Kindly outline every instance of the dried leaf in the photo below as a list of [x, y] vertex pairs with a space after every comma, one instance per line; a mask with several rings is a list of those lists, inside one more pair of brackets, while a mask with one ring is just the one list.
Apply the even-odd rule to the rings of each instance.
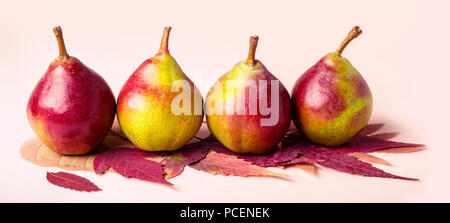
[[27, 140], [21, 148], [20, 151], [21, 157], [28, 161], [40, 166], [49, 167], [58, 167], [67, 170], [82, 170], [93, 171], [93, 161], [96, 154], [91, 154], [80, 156], [69, 156], [61, 155], [51, 150], [42, 143], [38, 138], [34, 137], [34, 138]]
[[164, 157], [162, 161], [163, 167], [167, 174], [166, 177], [168, 179], [172, 178], [181, 174], [186, 166], [197, 162], [202, 159], [207, 155], [210, 150], [210, 147], [207, 142], [201, 140], [201, 141], [188, 144], [183, 147], [179, 150], [172, 152], [168, 155]]
[[423, 145], [408, 143], [398, 142], [380, 139], [375, 137], [370, 136], [356, 135], [348, 142], [340, 146], [331, 148], [334, 151], [344, 153], [361, 152], [368, 153], [380, 150], [403, 147], [415, 147]]
[[[338, 152], [334, 149], [329, 149], [321, 147], [312, 148], [303, 146], [304, 145], [300, 143], [298, 147], [296, 142], [291, 142], [289, 146], [297, 148], [297, 149], [302, 156], [304, 156], [315, 163], [320, 165], [326, 167], [334, 169], [338, 171], [344, 172], [371, 177], [391, 178], [395, 179], [410, 180], [418, 180], [412, 178], [402, 177], [387, 173], [375, 167], [368, 163], [361, 161], [354, 157], [344, 153]], [[303, 137], [297, 137], [301, 139]]]
[[240, 159], [237, 159], [237, 157], [211, 151], [205, 158], [198, 162], [190, 165], [194, 169], [206, 172], [214, 175], [218, 174], [226, 176], [230, 175], [237, 176], [247, 177], [252, 176], [258, 176], [281, 177], [285, 177], [288, 175], [273, 172]]
[[[209, 137], [210, 144], [212, 144], [211, 149], [216, 152], [225, 154], [235, 156], [246, 161], [258, 166], [265, 167], [274, 167], [282, 165], [288, 165], [288, 162], [298, 157], [299, 153], [295, 148], [284, 148], [278, 149], [274, 152], [268, 154], [258, 155], [250, 155], [234, 153], [226, 148], [221, 144], [213, 137]], [[304, 141], [304, 146], [315, 146], [305, 141]], [[297, 143], [302, 143], [301, 141]]]
[[376, 132], [381, 129], [384, 125], [384, 123], [376, 123], [372, 124], [369, 124], [361, 130], [358, 134], [363, 135], [369, 135]]
[[130, 141], [125, 138], [117, 133], [112, 131], [110, 131], [102, 143], [109, 148], [117, 148], [124, 147], [133, 148], [137, 148], [137, 147], [133, 145]]
[[162, 163], [163, 168], [166, 173], [166, 179], [169, 179], [175, 177], [179, 175], [183, 172], [185, 167], [187, 164], [185, 159], [181, 153], [174, 153], [164, 157], [164, 158], [161, 163]]
[[[380, 164], [390, 164], [385, 160], [366, 153], [373, 152], [404, 153], [420, 151], [426, 148], [422, 145], [389, 141], [398, 134], [393, 132], [373, 134], [382, 128], [384, 124], [370, 124], [349, 142], [339, 147], [327, 148], [311, 143], [294, 130], [288, 133], [280, 148], [275, 149], [272, 153], [261, 155], [246, 155], [234, 153], [223, 146], [212, 136], [198, 142], [188, 144], [178, 151], [170, 152], [150, 153], [139, 150], [126, 138], [116, 120], [110, 132], [103, 142], [105, 146], [86, 156], [64, 156], [51, 151], [36, 138], [26, 141], [21, 149], [21, 157], [40, 166], [54, 166], [69, 170], [94, 170], [94, 160], [97, 162], [95, 169], [98, 174], [115, 169], [119, 173], [125, 176], [166, 184], [170, 184], [164, 177], [168, 179], [181, 174], [187, 165], [214, 174], [245, 176], [255, 176], [277, 174], [260, 167], [296, 166], [312, 173], [316, 171], [314, 163], [341, 171], [368, 176], [386, 177], [400, 179], [415, 180], [410, 178], [405, 178], [386, 173], [363, 161]], [[312, 151], [316, 158], [306, 156], [307, 151]], [[97, 153], [103, 154], [97, 161]], [[208, 154], [210, 150], [216, 151]], [[109, 149], [106, 147], [119, 149]]]
[[371, 135], [369, 136], [372, 137], [384, 140], [389, 140], [395, 138], [400, 133], [396, 132], [385, 132], [387, 133], [382, 133]]
[[79, 191], [90, 192], [101, 191], [101, 189], [99, 188], [93, 183], [87, 179], [70, 173], [64, 172], [59, 172], [55, 173], [47, 172], [47, 173], [46, 177], [49, 182], [57, 186], [73, 190]]
[[139, 149], [133, 148], [116, 148], [114, 149], [109, 149], [102, 152], [97, 155], [94, 160], [94, 168], [96, 173], [100, 174], [104, 173], [107, 169], [111, 167], [118, 173], [125, 177], [130, 178], [134, 178], [147, 181], [171, 185], [164, 177], [165, 173], [162, 167], [162, 164], [148, 159], [146, 158], [161, 155], [157, 153], [153, 153], [145, 152]]
[[290, 166], [296, 167], [301, 169], [307, 172], [312, 175], [317, 176], [317, 167], [313, 164], [309, 163], [301, 162], [300, 163], [289, 165]]
[[406, 147], [394, 148], [382, 150], [375, 151], [375, 152], [380, 153], [409, 153], [422, 151], [426, 149], [426, 147], [424, 146], [419, 146], [415, 147]]
[[353, 153], [349, 153], [349, 155], [350, 155], [357, 158], [362, 161], [366, 161], [367, 162], [376, 164], [391, 165], [388, 161], [385, 160], [372, 155], [365, 153], [355, 152]]
[[279, 165], [290, 165], [302, 163], [308, 163], [313, 164], [314, 162], [304, 156], [300, 156], [299, 154], [299, 157], [293, 159], [287, 162], [284, 162]]

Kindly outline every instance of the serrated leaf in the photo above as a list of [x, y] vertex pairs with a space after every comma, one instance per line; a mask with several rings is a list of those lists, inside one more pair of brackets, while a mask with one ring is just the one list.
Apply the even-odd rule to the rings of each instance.
[[165, 179], [165, 173], [162, 167], [162, 164], [148, 159], [149, 157], [158, 156], [158, 153], [153, 153], [145, 152], [141, 150], [133, 148], [117, 148], [113, 149], [109, 149], [102, 152], [97, 155], [94, 160], [94, 169], [97, 174], [101, 174], [105, 172], [108, 168], [112, 167], [116, 172], [125, 177], [130, 178], [134, 178], [146, 181], [154, 182], [164, 184], [170, 185], [172, 184]]
[[310, 163], [300, 162], [295, 164], [289, 165], [289, 167], [291, 166], [299, 168], [314, 176], [317, 176], [317, 168], [314, 164]]
[[374, 124], [369, 124], [362, 129], [358, 134], [363, 135], [369, 135], [376, 132], [381, 129], [384, 125], [384, 123], [372, 123]]
[[183, 172], [186, 165], [186, 161], [182, 154], [180, 153], [174, 153], [167, 156], [161, 161], [163, 168], [166, 173], [166, 179], [169, 179], [175, 177], [179, 175]]
[[184, 146], [179, 150], [170, 153], [166, 156], [164, 158], [161, 162], [163, 165], [163, 167], [167, 174], [166, 177], [168, 179], [172, 178], [181, 174], [186, 166], [193, 163], [197, 162], [202, 159], [207, 155], [210, 150], [210, 146], [205, 141], [201, 140], [201, 141], [188, 144]]
[[53, 151], [43, 144], [39, 139], [35, 137], [26, 141], [20, 150], [21, 157], [30, 162], [40, 166], [49, 167], [58, 167], [62, 169], [69, 170], [82, 170], [93, 171], [93, 161], [95, 157], [95, 152], [107, 148], [103, 146], [94, 152], [86, 155], [78, 156], [71, 156], [61, 155]]
[[396, 132], [385, 132], [387, 133], [382, 133], [370, 135], [370, 137], [372, 137], [384, 140], [389, 140], [395, 138], [400, 133]]
[[359, 160], [367, 162], [376, 164], [391, 165], [388, 161], [385, 160], [378, 157], [374, 156], [370, 154], [358, 152], [349, 153], [349, 155], [350, 155], [359, 159]]
[[87, 179], [83, 177], [73, 174], [65, 172], [56, 172], [58, 173], [47, 172], [46, 177], [47, 180], [54, 185], [68, 189], [85, 192], [90, 192], [101, 191], [101, 189], [99, 188], [93, 183]]
[[[375, 167], [368, 163], [361, 161], [354, 157], [344, 153], [340, 153], [336, 152], [332, 149], [322, 148], [324, 147], [313, 148], [299, 147], [298, 149], [301, 155], [304, 156], [315, 163], [320, 165], [326, 167], [339, 171], [354, 174], [372, 177], [391, 178], [395, 179], [410, 180], [418, 180], [413, 178], [403, 177], [399, 176], [384, 172], [384, 171]], [[291, 146], [295, 147], [296, 145], [294, 142]]]
[[416, 147], [424, 145], [416, 144], [399, 142], [380, 139], [380, 138], [370, 136], [356, 135], [348, 142], [340, 146], [329, 148], [334, 151], [344, 153], [361, 152], [368, 153], [380, 150], [388, 149], [392, 148], [409, 147]]
[[[288, 165], [288, 162], [298, 157], [299, 153], [295, 148], [284, 148], [278, 149], [274, 152], [268, 154], [258, 155], [251, 155], [241, 154], [235, 153], [229, 150], [221, 144], [213, 137], [209, 137], [208, 139], [210, 143], [212, 150], [218, 153], [226, 154], [238, 157], [239, 158], [258, 166], [263, 167], [274, 167], [282, 165]], [[303, 145], [308, 147], [313, 145], [305, 141]], [[302, 143], [301, 141], [297, 143]]]
[[425, 146], [418, 146], [416, 147], [405, 147], [393, 148], [381, 150], [374, 151], [376, 152], [379, 153], [410, 153], [422, 151], [427, 149], [426, 148]]
[[233, 156], [221, 153], [217, 153], [212, 150], [205, 158], [198, 162], [190, 165], [194, 169], [206, 172], [214, 175], [218, 174], [226, 176], [230, 175], [237, 176], [247, 177], [254, 176], [282, 177], [286, 177], [287, 175], [274, 172], [268, 170], [264, 168], [257, 166]]

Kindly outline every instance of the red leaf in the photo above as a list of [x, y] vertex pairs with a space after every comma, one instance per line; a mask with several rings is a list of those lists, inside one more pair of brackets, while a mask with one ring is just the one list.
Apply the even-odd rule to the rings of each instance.
[[417, 147], [423, 145], [407, 143], [384, 140], [377, 137], [371, 136], [356, 135], [348, 142], [340, 146], [331, 148], [334, 152], [335, 151], [343, 153], [362, 152], [368, 153], [380, 150], [388, 149], [392, 148], [409, 147]]
[[426, 147], [424, 146], [419, 146], [417, 147], [406, 147], [394, 148], [382, 150], [375, 151], [377, 152], [382, 153], [409, 153], [422, 151], [426, 149]]
[[367, 162], [376, 164], [391, 165], [388, 161], [385, 160], [375, 156], [371, 155], [367, 153], [353, 152], [355, 153], [349, 153], [349, 155], [350, 155], [359, 159], [359, 160]]
[[205, 158], [198, 162], [190, 165], [192, 168], [209, 173], [214, 175], [218, 174], [226, 176], [230, 175], [246, 177], [251, 176], [262, 176], [281, 177], [285, 177], [286, 175], [270, 171], [262, 167], [257, 166], [243, 160], [238, 159], [234, 156], [214, 152], [210, 152]]
[[[296, 148], [284, 148], [278, 149], [274, 152], [268, 154], [258, 155], [250, 155], [234, 153], [226, 148], [221, 144], [213, 137], [209, 138], [211, 145], [211, 149], [216, 152], [235, 156], [246, 161], [258, 166], [265, 167], [272, 167], [291, 164], [293, 164], [288, 162], [298, 157], [299, 153]], [[315, 146], [304, 140], [303, 145], [307, 147]], [[297, 143], [302, 143], [301, 141]], [[300, 162], [302, 161], [297, 161]]]
[[73, 190], [79, 191], [90, 192], [101, 191], [101, 189], [99, 188], [93, 183], [87, 179], [70, 173], [64, 172], [59, 172], [55, 173], [47, 172], [46, 177], [47, 181], [57, 186]]
[[172, 178], [181, 174], [186, 166], [197, 162], [202, 159], [207, 155], [210, 150], [210, 145], [206, 142], [202, 140], [202, 141], [192, 143], [186, 145], [179, 150], [172, 152], [168, 155], [162, 160], [163, 167], [167, 174], [166, 177], [168, 179]]
[[301, 162], [291, 165], [287, 166], [290, 167], [292, 167], [291, 166], [299, 168], [305, 171], [314, 176], [317, 176], [317, 168], [314, 164], [306, 162]]
[[385, 132], [387, 133], [382, 133], [371, 135], [369, 136], [384, 140], [389, 140], [395, 138], [400, 133], [396, 132]]
[[[287, 165], [301, 162], [305, 162], [303, 159], [295, 160], [300, 154], [298, 150], [299, 147], [311, 149], [322, 146], [310, 142], [302, 136], [298, 134], [288, 134], [287, 138], [284, 142], [284, 146], [272, 153], [261, 155], [248, 155], [235, 153], [227, 149], [216, 140], [212, 138], [209, 139], [213, 142], [212, 149], [217, 152], [235, 156], [256, 165], [263, 167], [271, 167], [283, 165]], [[369, 136], [357, 135], [344, 145], [337, 147], [330, 147], [329, 149], [335, 152], [346, 153], [362, 152], [367, 153], [387, 149], [402, 147], [416, 147], [421, 145], [416, 144], [397, 142], [380, 139], [379, 135], [375, 136]], [[297, 147], [291, 147], [287, 146], [291, 140], [295, 141]]]
[[191, 164], [199, 161], [205, 157], [207, 155], [211, 148], [211, 146], [207, 144], [204, 140], [186, 145], [178, 151], [181, 153], [184, 158], [185, 159], [187, 164]]
[[377, 123], [373, 124], [369, 124], [365, 127], [358, 133], [361, 135], [369, 135], [376, 132], [381, 129], [384, 125], [384, 123]]
[[132, 148], [117, 148], [115, 149], [109, 149], [102, 152], [97, 155], [94, 160], [94, 169], [97, 174], [101, 174], [105, 172], [108, 168], [112, 167], [115, 171], [124, 176], [128, 178], [134, 178], [147, 181], [171, 185], [164, 177], [165, 173], [160, 163], [147, 159], [147, 158], [156, 156], [162, 153], [151, 153], [143, 151], [138, 149]]
[[305, 147], [301, 145], [297, 147], [297, 143], [290, 144], [290, 147], [294, 147], [298, 149], [299, 153], [304, 156], [311, 161], [322, 166], [334, 169], [338, 171], [361, 175], [371, 177], [391, 178], [395, 179], [410, 180], [418, 180], [416, 179], [398, 176], [391, 174], [385, 172], [380, 169], [373, 167], [371, 164], [363, 162], [352, 156], [342, 153], [337, 152], [333, 149], [328, 149], [321, 147], [315, 148]]
[[166, 179], [169, 179], [175, 177], [179, 175], [183, 172], [186, 165], [186, 161], [184, 157], [183, 157], [181, 153], [172, 153], [172, 154], [165, 157], [161, 162], [166, 175], [165, 174]]
[[[233, 153], [222, 146], [216, 140], [212, 149], [217, 152], [230, 155], [233, 155], [257, 165], [265, 167], [272, 166], [289, 165], [299, 163], [314, 163], [343, 172], [373, 177], [378, 177], [399, 179], [408, 180], [417, 180], [410, 178], [402, 177], [390, 174], [372, 166], [371, 164], [361, 161], [354, 157], [346, 154], [349, 153], [366, 153], [376, 151], [382, 151], [388, 149], [399, 147], [417, 147], [417, 144], [404, 143], [384, 140], [376, 137], [358, 135], [342, 146], [325, 148], [323, 146], [311, 143], [301, 135], [297, 134], [288, 134], [282, 144], [282, 148], [271, 154], [261, 155], [245, 155]], [[381, 127], [381, 125], [375, 128], [372, 125], [373, 131]]]
[[293, 159], [287, 162], [284, 162], [279, 165], [283, 165], [281, 166], [289, 165], [303, 163], [308, 163], [312, 164], [314, 163], [313, 161], [309, 159], [304, 156], [300, 156], [298, 157]]

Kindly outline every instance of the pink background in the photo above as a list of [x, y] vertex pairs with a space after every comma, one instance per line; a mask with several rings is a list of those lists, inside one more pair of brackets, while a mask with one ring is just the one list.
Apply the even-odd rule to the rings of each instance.
[[[125, 4], [118, 4], [111, 1], [13, 1], [0, 4], [0, 78], [2, 154], [0, 158], [0, 202], [7, 202], [196, 202], [446, 202], [450, 201], [448, 130], [450, 108], [448, 100], [449, 82], [448, 64], [450, 48], [449, 15], [450, 1], [377, 1], [372, 3], [360, 1], [275, 1], [268, 3], [261, 1], [225, 1], [221, 2], [203, 1], [129, 1]], [[182, 175], [170, 181], [177, 185], [173, 188], [135, 180], [128, 180], [116, 174], [107, 174], [100, 177], [88, 172], [76, 172], [91, 180], [105, 191], [98, 193], [81, 193], [55, 187], [45, 180], [45, 170], [54, 171], [58, 169], [39, 167], [20, 159], [19, 149], [23, 142], [34, 135], [26, 120], [25, 107], [30, 92], [58, 51], [52, 28], [56, 25], [62, 25], [69, 54], [77, 57], [104, 77], [117, 95], [123, 83], [142, 61], [153, 56], [158, 49], [163, 27], [169, 25], [173, 27], [170, 43], [171, 52], [186, 73], [191, 76], [204, 94], [216, 79], [247, 56], [248, 36], [258, 34], [260, 39], [256, 55], [290, 90], [298, 77], [324, 55], [335, 50], [353, 25], [360, 25], [364, 33], [348, 46], [344, 54], [363, 75], [371, 88], [374, 96], [374, 110], [371, 122], [384, 122], [386, 131], [399, 131], [398, 140], [428, 144], [429, 149], [421, 153], [378, 155], [392, 162], [393, 166], [377, 166], [387, 171], [404, 176], [420, 178], [421, 182], [411, 182], [355, 176], [320, 168], [317, 178], [295, 167], [284, 171], [291, 176], [289, 180], [214, 176], [187, 168]]]

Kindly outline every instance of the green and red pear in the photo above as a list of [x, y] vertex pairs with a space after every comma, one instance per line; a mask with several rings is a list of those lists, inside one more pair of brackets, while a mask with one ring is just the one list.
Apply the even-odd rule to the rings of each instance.
[[[203, 100], [199, 91], [192, 81], [185, 75], [178, 64], [169, 52], [168, 44], [171, 27], [165, 27], [159, 51], [156, 54], [153, 58], [144, 61], [130, 77], [121, 89], [118, 99], [118, 105], [117, 109], [118, 119], [121, 129], [131, 142], [139, 148], [146, 151], [169, 151], [178, 149], [190, 141], [197, 133], [202, 123], [203, 117]], [[180, 104], [185, 108], [177, 112], [175, 107]], [[176, 104], [180, 97], [188, 99]], [[184, 90], [180, 93], [177, 89]]]
[[346, 142], [361, 130], [368, 122], [371, 116], [373, 103], [372, 99], [372, 95], [368, 85], [361, 75], [346, 58], [341, 56], [344, 49], [351, 41], [362, 33], [361, 29], [356, 26], [351, 31], [336, 51], [328, 54], [322, 58], [314, 65], [305, 72], [296, 82], [292, 92], [293, 120], [296, 126], [310, 141], [328, 146], [337, 146]]
[[[211, 89], [208, 94], [205, 108], [208, 127], [217, 140], [221, 142], [225, 147], [234, 152], [248, 154], [262, 154], [273, 150], [283, 137], [288, 129], [291, 121], [290, 100], [289, 93], [278, 79], [271, 73], [267, 69], [260, 61], [255, 59], [255, 53], [258, 41], [258, 36], [251, 36], [250, 41], [249, 55], [247, 59], [239, 62], [227, 73], [220, 78]], [[273, 108], [269, 113], [265, 108]]]
[[58, 26], [53, 29], [55, 35], [59, 46], [59, 56], [49, 66], [45, 74], [39, 81], [32, 92], [27, 105], [27, 116], [30, 124], [35, 133], [48, 148], [60, 154], [67, 155], [80, 155], [88, 153], [100, 145], [112, 126], [115, 114], [115, 98], [109, 86], [103, 78], [76, 58], [68, 55], [66, 49], [62, 34], [62, 29]]

